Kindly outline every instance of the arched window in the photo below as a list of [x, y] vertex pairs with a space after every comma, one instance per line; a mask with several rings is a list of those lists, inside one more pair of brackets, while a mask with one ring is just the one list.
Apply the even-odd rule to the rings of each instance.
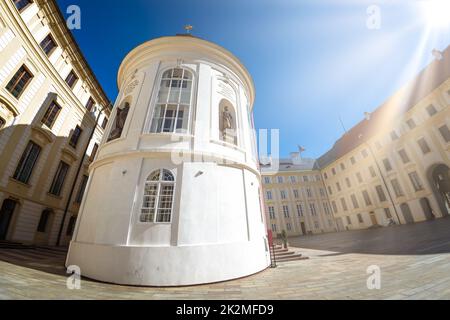
[[189, 124], [189, 118], [191, 102], [193, 77], [191, 72], [181, 68], [174, 68], [164, 72], [162, 78], [151, 125], [150, 132], [155, 133], [160, 133], [164, 132], [173, 133], [184, 133], [188, 132]]
[[163, 222], [171, 222], [171, 217], [173, 204], [173, 200], [175, 180], [173, 175], [169, 170], [161, 169], [153, 172], [149, 175], [146, 181], [144, 191], [143, 202], [141, 210], [140, 221], [143, 222], [154, 222], [158, 223]]

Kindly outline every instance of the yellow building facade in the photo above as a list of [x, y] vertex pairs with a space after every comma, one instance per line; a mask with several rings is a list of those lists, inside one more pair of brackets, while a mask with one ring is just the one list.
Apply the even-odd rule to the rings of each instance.
[[[37, 245], [54, 245], [61, 234], [61, 244], [67, 244], [71, 237], [87, 179], [87, 168], [95, 156], [108, 120], [110, 103], [75, 42], [55, 1], [31, 0], [6, 0], [0, 2], [0, 241], [5, 240]], [[67, 201], [75, 180], [75, 186], [70, 202]], [[83, 162], [80, 173], [76, 175], [80, 162]]]
[[[442, 53], [442, 59], [436, 59], [430, 64], [414, 79], [403, 87], [372, 113], [365, 113], [365, 119], [349, 130], [335, 143], [333, 147], [305, 170], [298, 168], [291, 162], [284, 165], [282, 160], [278, 169], [267, 170], [262, 166], [263, 179], [276, 184], [264, 183], [266, 214], [271, 229], [277, 233], [290, 228], [283, 212], [283, 206], [295, 209], [299, 199], [292, 198], [292, 189], [286, 199], [280, 199], [279, 190], [288, 189], [280, 180], [289, 180], [289, 175], [320, 175], [327, 196], [319, 201], [329, 203], [336, 226], [339, 231], [362, 229], [399, 224], [407, 224], [447, 217], [450, 213], [450, 47]], [[287, 234], [295, 235], [306, 234], [300, 229], [295, 229]], [[304, 188], [309, 186], [302, 180], [295, 188]], [[292, 219], [291, 225], [300, 224], [296, 215]], [[267, 192], [274, 189], [272, 199], [268, 199]], [[275, 208], [275, 219], [270, 211], [271, 206]], [[287, 170], [286, 165], [292, 168]]]

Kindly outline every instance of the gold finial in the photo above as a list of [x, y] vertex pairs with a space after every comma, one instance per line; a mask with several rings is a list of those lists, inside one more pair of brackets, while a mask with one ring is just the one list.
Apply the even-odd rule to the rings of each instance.
[[185, 29], [187, 34], [190, 34], [191, 30], [192, 32], [193, 26], [188, 24], [189, 25], [185, 25], [184, 28]]

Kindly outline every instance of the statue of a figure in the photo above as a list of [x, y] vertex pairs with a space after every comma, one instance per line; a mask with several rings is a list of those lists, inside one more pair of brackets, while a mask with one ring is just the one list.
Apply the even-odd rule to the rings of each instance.
[[129, 109], [129, 105], [127, 102], [123, 108], [119, 108], [117, 109], [117, 113], [114, 125], [114, 127], [111, 131], [108, 141], [114, 140], [120, 137], [122, 133], [127, 117], [127, 116]]
[[[223, 140], [226, 141], [227, 141], [229, 131], [233, 130], [233, 118], [230, 112], [229, 111], [227, 106], [225, 106], [224, 109], [222, 116], [222, 130]], [[231, 137], [233, 140], [234, 142], [234, 137]], [[227, 132], [228, 130], [228, 134]]]

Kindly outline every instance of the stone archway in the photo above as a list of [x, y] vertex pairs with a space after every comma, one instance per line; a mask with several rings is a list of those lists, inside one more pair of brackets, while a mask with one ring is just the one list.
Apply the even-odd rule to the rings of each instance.
[[439, 205], [442, 215], [446, 216], [450, 215], [450, 168], [445, 164], [441, 163], [433, 166], [429, 169], [427, 175], [435, 197]]

